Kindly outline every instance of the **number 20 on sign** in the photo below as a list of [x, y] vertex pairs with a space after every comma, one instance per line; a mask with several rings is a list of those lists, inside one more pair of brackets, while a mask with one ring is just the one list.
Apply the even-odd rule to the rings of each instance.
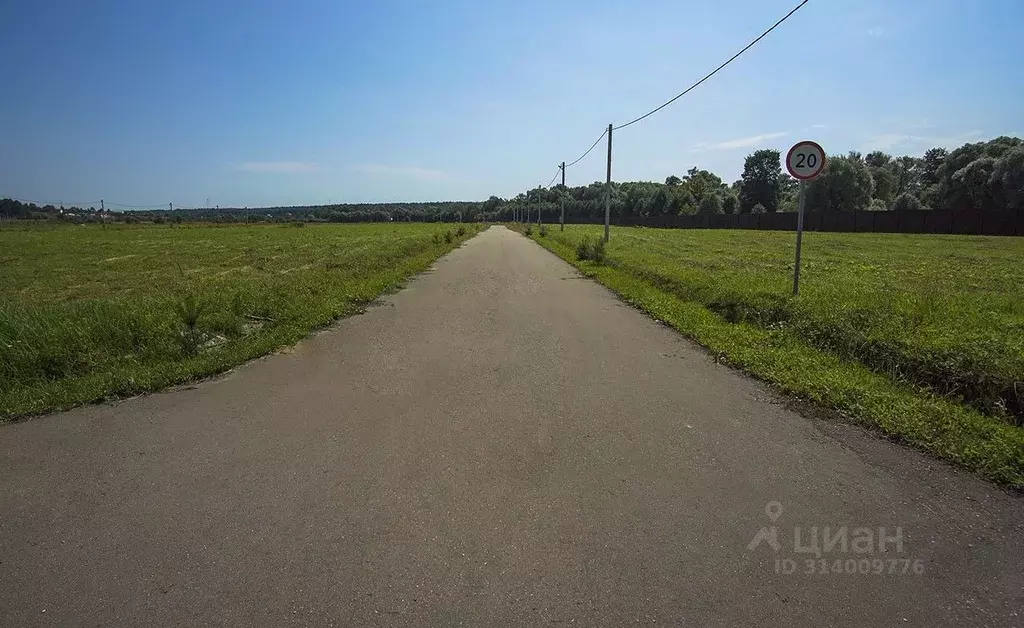
[[827, 158], [821, 146], [813, 141], [801, 141], [794, 145], [787, 154], [786, 161], [787, 169], [790, 175], [799, 180], [799, 207], [797, 231], [796, 256], [794, 270], [793, 295], [798, 297], [799, 287], [802, 237], [805, 207], [805, 189], [806, 181], [813, 179], [821, 173], [825, 166]]

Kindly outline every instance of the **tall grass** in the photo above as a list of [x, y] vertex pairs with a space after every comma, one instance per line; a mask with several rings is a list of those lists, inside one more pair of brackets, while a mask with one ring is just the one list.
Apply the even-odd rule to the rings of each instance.
[[1020, 428], [1024, 388], [1024, 240], [1011, 238], [910, 235], [807, 234], [800, 298], [791, 297], [793, 235], [788, 233], [702, 230], [615, 229], [602, 266], [578, 254], [600, 234], [600, 227], [573, 226], [539, 241], [659, 318], [666, 320], [722, 357], [800, 396], [805, 396], [998, 480], [1024, 486], [1024, 429]]
[[477, 232], [478, 226], [465, 226], [460, 237], [447, 225], [424, 223], [392, 225], [327, 225], [298, 229], [282, 226], [201, 227], [174, 229], [168, 227], [27, 229], [0, 232], [0, 413], [7, 418], [55, 409], [110, 396], [138, 393], [217, 372], [302, 338], [311, 330], [353, 312]]

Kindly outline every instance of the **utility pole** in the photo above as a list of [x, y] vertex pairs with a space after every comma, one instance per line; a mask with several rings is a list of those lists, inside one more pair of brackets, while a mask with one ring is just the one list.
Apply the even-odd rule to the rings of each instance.
[[613, 126], [610, 122], [608, 126], [607, 163], [606, 185], [605, 208], [605, 216], [604, 239], [606, 243], [609, 241], [610, 210], [611, 200], [612, 153], [612, 138]]
[[173, 203], [169, 203], [169, 210], [173, 212]]
[[561, 174], [561, 188], [560, 193], [561, 209], [560, 222], [560, 231], [564, 231], [565, 221], [565, 210], [564, 206], [565, 186], [565, 162], [563, 161], [560, 166]]
[[101, 210], [100, 214], [101, 224], [105, 230], [106, 223], [105, 208], [104, 199], [101, 199]]

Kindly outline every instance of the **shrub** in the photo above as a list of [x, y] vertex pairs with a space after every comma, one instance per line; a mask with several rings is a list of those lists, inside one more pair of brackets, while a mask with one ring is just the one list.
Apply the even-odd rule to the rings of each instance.
[[541, 237], [545, 237], [549, 234], [549, 229], [546, 225], [542, 225], [539, 229], [539, 234]]
[[577, 246], [576, 252], [578, 260], [583, 261], [592, 261], [599, 264], [604, 263], [606, 258], [605, 243], [603, 239], [599, 238], [593, 239], [586, 236]]
[[884, 200], [878, 198], [874, 198], [871, 202], [867, 209], [870, 211], [887, 211], [888, 208]]
[[924, 208], [920, 200], [914, 195], [910, 193], [903, 193], [893, 202], [893, 211], [898, 211], [919, 210]]
[[456, 230], [456, 235], [457, 237], [461, 237], [465, 235], [466, 234], [466, 230], [464, 226], [460, 225]]
[[524, 232], [527, 237], [528, 237], [532, 236], [533, 230], [532, 226], [528, 224], [525, 228]]
[[762, 214], [766, 213], [765, 206], [760, 203], [756, 203], [751, 210], [751, 214]]
[[435, 232], [432, 236], [432, 240], [435, 246], [436, 245], [440, 245], [442, 241], [442, 237], [440, 233]]
[[447, 244], [451, 244], [454, 239], [453, 233], [449, 230], [447, 230], [444, 234], [444, 239]]
[[182, 350], [187, 356], [196, 354], [204, 341], [204, 335], [198, 328], [198, 323], [206, 309], [206, 303], [193, 293], [188, 293], [182, 300], [175, 305], [175, 313], [184, 327], [178, 337]]

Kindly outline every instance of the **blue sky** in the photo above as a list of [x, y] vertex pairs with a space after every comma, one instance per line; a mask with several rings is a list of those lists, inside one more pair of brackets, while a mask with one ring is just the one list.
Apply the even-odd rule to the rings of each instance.
[[[797, 0], [644, 1], [608, 2], [603, 0], [394, 2], [99, 1], [7, 2], [0, 11], [5, 97], [0, 100], [0, 195], [66, 203], [98, 199], [131, 205], [244, 206], [346, 202], [486, 199], [491, 194], [507, 197], [550, 180], [559, 161], [579, 157], [609, 122], [621, 124], [665, 101], [717, 65], [795, 5]], [[731, 181], [740, 176], [744, 155], [760, 147], [784, 149], [800, 138], [817, 139], [830, 153], [877, 149], [910, 154], [1004, 134], [1024, 135], [1024, 3], [1016, 0], [812, 0], [779, 29], [710, 81], [664, 110], [614, 135], [615, 180], [660, 180], [699, 164]], [[568, 171], [567, 184], [578, 185], [604, 178], [604, 147]]]

